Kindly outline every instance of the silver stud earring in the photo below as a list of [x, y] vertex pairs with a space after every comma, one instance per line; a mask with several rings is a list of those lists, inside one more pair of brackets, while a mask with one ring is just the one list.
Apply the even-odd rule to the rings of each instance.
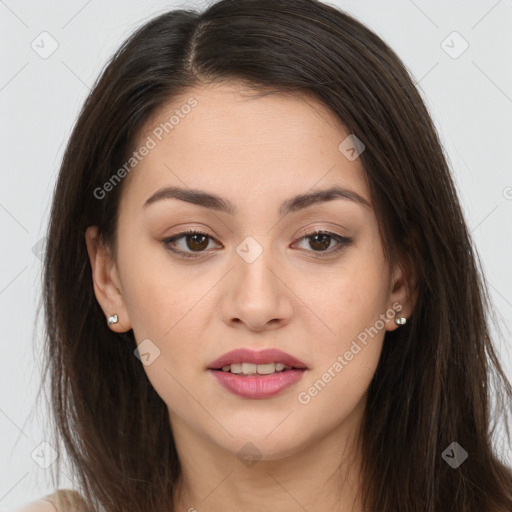
[[407, 319], [404, 317], [396, 317], [395, 320], [396, 324], [400, 325], [404, 325], [406, 323]]
[[107, 322], [110, 326], [110, 324], [114, 324], [118, 322], [118, 315], [116, 314], [114, 314], [109, 317], [108, 316]]

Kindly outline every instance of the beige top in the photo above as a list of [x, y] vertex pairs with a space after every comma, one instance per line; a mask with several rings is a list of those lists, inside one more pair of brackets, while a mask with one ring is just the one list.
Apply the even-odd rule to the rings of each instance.
[[42, 499], [49, 502], [53, 505], [57, 512], [89, 512], [84, 501], [81, 496], [77, 491], [69, 489], [59, 489], [53, 493], [45, 496]]

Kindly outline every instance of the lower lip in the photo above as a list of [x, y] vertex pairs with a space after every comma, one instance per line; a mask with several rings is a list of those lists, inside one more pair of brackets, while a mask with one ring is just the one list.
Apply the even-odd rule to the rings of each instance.
[[262, 399], [271, 397], [276, 395], [300, 380], [306, 369], [299, 369], [289, 370], [268, 375], [257, 375], [241, 376], [220, 370], [212, 370], [207, 370], [212, 373], [220, 384], [229, 391], [236, 395], [246, 398], [255, 399]]

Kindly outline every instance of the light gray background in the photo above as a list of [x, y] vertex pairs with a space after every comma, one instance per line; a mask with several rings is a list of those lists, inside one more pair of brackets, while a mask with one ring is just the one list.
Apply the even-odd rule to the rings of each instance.
[[[2, 242], [0, 276], [0, 310], [2, 330], [2, 344], [0, 402], [0, 510], [9, 510], [53, 490], [47, 477], [49, 471], [37, 465], [30, 454], [46, 439], [43, 427], [44, 413], [32, 413], [40, 376], [39, 356], [41, 327], [34, 326], [35, 310], [40, 291], [41, 260], [36, 246], [44, 234], [53, 186], [66, 142], [89, 88], [112, 53], [133, 30], [158, 13], [180, 6], [203, 6], [205, 2], [140, 1], [136, 2], [87, 0], [32, 2], [20, 0], [0, 0], [0, 127], [1, 153], [0, 222]], [[386, 1], [331, 1], [358, 18], [380, 35], [399, 55], [414, 75], [437, 126], [451, 163], [469, 226], [483, 264], [504, 336], [496, 341], [508, 375], [512, 378], [511, 336], [512, 316], [512, 175], [509, 156], [512, 118], [512, 0], [452, 1], [398, 0]], [[37, 45], [40, 53], [51, 49], [52, 37], [59, 45], [49, 58], [42, 58], [30, 45]], [[463, 48], [465, 39], [469, 45], [465, 52], [453, 59]], [[39, 36], [44, 30], [52, 36]]]

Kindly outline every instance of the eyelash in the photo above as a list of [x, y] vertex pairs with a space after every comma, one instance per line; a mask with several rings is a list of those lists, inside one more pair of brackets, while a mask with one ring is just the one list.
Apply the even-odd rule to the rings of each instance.
[[[339, 252], [343, 249], [351, 244], [353, 240], [329, 231], [316, 230], [302, 236], [299, 241], [318, 235], [327, 235], [338, 242], [338, 245], [333, 249], [329, 249], [325, 251], [310, 251], [317, 254], [318, 254], [320, 258], [331, 256]], [[202, 235], [212, 240], [217, 241], [212, 237], [204, 232], [192, 229], [181, 232], [180, 234], [167, 238], [162, 241], [165, 248], [180, 257], [185, 258], [197, 258], [204, 255], [205, 251], [201, 251], [196, 253], [190, 253], [174, 249], [171, 245], [175, 243], [175, 241], [188, 235]]]

